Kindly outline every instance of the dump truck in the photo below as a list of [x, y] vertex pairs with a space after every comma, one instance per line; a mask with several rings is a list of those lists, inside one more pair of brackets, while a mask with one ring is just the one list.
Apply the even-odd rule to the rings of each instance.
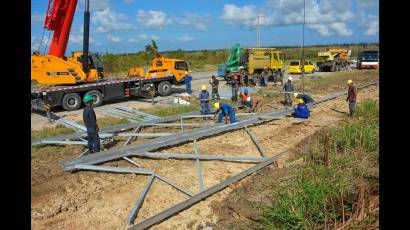
[[254, 79], [259, 79], [261, 73], [266, 69], [271, 73], [268, 80], [275, 82], [279, 81], [283, 78], [284, 66], [284, 59], [281, 51], [280, 51], [275, 48], [241, 48], [240, 44], [236, 44], [230, 48], [230, 54], [225, 66], [225, 74], [224, 78], [228, 80], [234, 75], [240, 74], [245, 75], [253, 75]]
[[184, 78], [188, 73], [188, 64], [185, 60], [179, 59], [172, 59], [158, 56], [151, 61], [151, 66], [139, 67], [133, 67], [129, 69], [128, 73], [128, 77], [142, 77], [148, 79], [167, 77], [172, 73], [172, 75], [174, 78], [171, 83], [176, 84], [183, 82]]
[[369, 69], [374, 68], [372, 69], [377, 69], [379, 65], [379, 58], [378, 51], [363, 51], [359, 53], [356, 64], [358, 69]]
[[[77, 110], [83, 105], [82, 98], [86, 95], [91, 95], [94, 100], [94, 106], [98, 106], [107, 100], [111, 100], [132, 97], [141, 97], [145, 98], [150, 97], [154, 93], [163, 96], [167, 96], [171, 94], [171, 85], [175, 80], [181, 76], [178, 71], [174, 77], [160, 75], [154, 78], [136, 77], [125, 79], [120, 79], [113, 77], [107, 80], [104, 74], [104, 68], [98, 54], [89, 53], [89, 23], [90, 19], [89, 4], [89, 0], [85, 0], [84, 15], [84, 22], [83, 51], [73, 52], [71, 57], [64, 56], [69, 38], [70, 30], [78, 0], [55, 0], [49, 2], [45, 19], [44, 28], [53, 31], [53, 38], [51, 42], [48, 54], [33, 53], [31, 57], [31, 79], [32, 83], [31, 92], [31, 109], [45, 111], [60, 106], [65, 110]], [[186, 63], [175, 62], [175, 69], [183, 69], [183, 74], [187, 71]]]
[[318, 52], [318, 57], [319, 61], [317, 62], [317, 66], [320, 72], [330, 72], [339, 71], [343, 69], [347, 69], [349, 65], [349, 63], [348, 59], [350, 55], [351, 51], [343, 48], [327, 48], [326, 51], [322, 52]]

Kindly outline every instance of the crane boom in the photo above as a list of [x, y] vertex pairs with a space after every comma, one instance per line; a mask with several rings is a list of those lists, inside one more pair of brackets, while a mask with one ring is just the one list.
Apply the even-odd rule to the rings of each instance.
[[53, 35], [49, 50], [49, 55], [53, 55], [60, 58], [64, 57], [67, 46], [72, 23], [74, 16], [78, 0], [49, 0], [47, 12], [44, 25], [44, 28], [53, 31]]

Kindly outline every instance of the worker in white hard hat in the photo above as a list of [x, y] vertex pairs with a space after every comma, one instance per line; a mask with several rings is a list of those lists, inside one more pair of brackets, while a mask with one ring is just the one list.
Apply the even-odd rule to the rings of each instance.
[[[206, 84], [201, 86], [201, 91], [198, 98], [201, 104], [201, 112], [200, 110], [201, 115], [210, 115], [211, 111], [210, 110], [210, 104], [209, 106], [210, 97], [209, 93], [207, 90]], [[208, 119], [206, 118], [208, 117], [204, 117], [204, 120]]]
[[352, 117], [355, 111], [356, 102], [357, 94], [357, 89], [354, 85], [352, 80], [348, 80], [347, 85], [348, 83], [348, 95], [346, 99], [347, 103], [348, 101], [349, 109], [349, 117]]
[[284, 84], [283, 89], [285, 93], [285, 105], [292, 105], [292, 95], [295, 89], [295, 88], [292, 81], [293, 80], [291, 76], [289, 78], [288, 76], [288, 81]]

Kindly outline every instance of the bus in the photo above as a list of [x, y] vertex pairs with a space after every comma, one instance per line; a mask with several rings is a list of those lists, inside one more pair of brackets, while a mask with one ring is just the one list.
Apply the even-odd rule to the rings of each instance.
[[360, 69], [374, 69], [378, 68], [379, 64], [379, 58], [378, 51], [364, 51], [359, 53], [357, 61], [357, 68]]

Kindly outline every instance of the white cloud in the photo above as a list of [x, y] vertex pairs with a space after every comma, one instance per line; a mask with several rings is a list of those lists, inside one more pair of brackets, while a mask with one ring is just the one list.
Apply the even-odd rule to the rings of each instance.
[[331, 34], [331, 32], [330, 32], [328, 27], [324, 25], [318, 24], [314, 24], [312, 25], [308, 25], [309, 28], [315, 30], [322, 36], [330, 36]]
[[69, 41], [72, 43], [77, 44], [81, 44], [83, 41], [83, 34], [70, 34]]
[[106, 34], [108, 35], [106, 37], [108, 41], [115, 43], [121, 42], [121, 39], [118, 37], [116, 37], [110, 34]]
[[128, 42], [135, 43], [141, 42], [146, 40], [150, 37], [148, 35], [144, 34], [140, 34], [136, 37], [133, 37], [128, 39]]
[[41, 38], [36, 36], [32, 36], [31, 41], [31, 51], [38, 51], [39, 48], [41, 48], [40, 52], [43, 52], [43, 49], [49, 45], [51, 41], [52, 40], [45, 36], [44, 36], [42, 40]]
[[162, 11], [152, 11], [154, 10], [147, 11], [139, 10], [137, 14], [137, 18], [140, 23], [144, 26], [150, 28], [162, 28], [171, 23], [173, 21]]
[[160, 37], [155, 35], [151, 35], [151, 39], [154, 40], [159, 40], [160, 38]]
[[379, 0], [356, 0], [358, 7], [362, 9], [364, 8], [368, 8], [374, 6], [378, 6], [379, 4]]
[[[286, 0], [267, 0], [264, 7], [257, 7], [254, 5], [237, 6], [233, 4], [225, 4], [221, 18], [228, 24], [247, 27], [248, 28], [254, 28], [257, 23], [257, 16], [262, 14], [263, 18], [259, 23], [263, 26], [276, 26], [302, 24], [303, 22], [303, 0], [296, 0], [292, 1]], [[352, 10], [352, 5], [351, 0], [319, 0], [306, 0], [306, 19], [305, 21], [309, 28], [315, 30], [322, 36], [329, 36], [335, 33], [340, 36], [350, 36], [353, 32], [348, 28], [346, 23], [353, 20], [355, 16]]]
[[123, 30], [128, 30], [133, 29], [133, 28], [132, 24], [120, 21], [128, 18], [124, 15], [113, 11], [107, 8], [102, 11], [97, 11], [92, 18], [92, 20], [96, 25], [97, 23], [97, 27], [96, 31], [105, 33], [106, 32], [116, 31]]
[[256, 25], [255, 24], [256, 20], [255, 20], [258, 14], [257, 9], [254, 5], [246, 5], [242, 7], [239, 7], [233, 4], [225, 4], [224, 6], [223, 15], [220, 17], [228, 24], [242, 24], [248, 26]]
[[362, 18], [362, 22], [359, 24], [363, 27], [367, 28], [365, 32], [365, 35], [371, 36], [373, 35], [377, 35], [379, 32], [379, 18], [378, 16], [370, 15], [369, 14], [366, 18], [363, 14]]
[[108, 9], [111, 7], [111, 0], [90, 0], [90, 10], [103, 11], [103, 10]]
[[194, 38], [192, 36], [188, 35], [184, 35], [177, 38], [177, 39], [182, 42], [188, 42], [194, 40]]
[[330, 28], [334, 29], [339, 36], [351, 36], [353, 33], [354, 32], [350, 29], [348, 29], [345, 23], [341, 23], [338, 22], [330, 24]]
[[123, 3], [130, 4], [134, 3], [134, 1], [136, 0], [122, 0], [125, 2]]
[[183, 18], [176, 19], [175, 21], [180, 24], [183, 25], [191, 26], [201, 31], [206, 31], [209, 29], [207, 28], [211, 20], [211, 17], [208, 15], [202, 16], [195, 14], [189, 13]]

